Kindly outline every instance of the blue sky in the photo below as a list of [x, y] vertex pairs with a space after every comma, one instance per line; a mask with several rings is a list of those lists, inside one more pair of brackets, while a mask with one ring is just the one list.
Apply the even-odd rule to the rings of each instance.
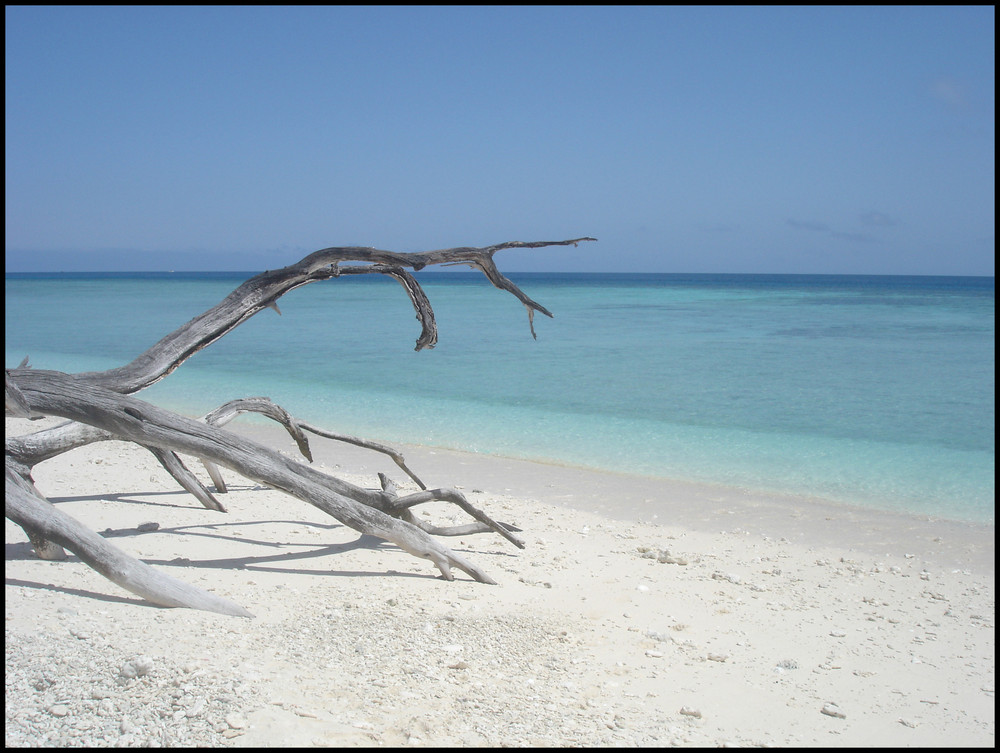
[[5, 10], [6, 270], [255, 270], [283, 266], [326, 245], [362, 245], [402, 251], [591, 235], [600, 241], [570, 250], [509, 251], [497, 259], [506, 271], [580, 271], [994, 275], [994, 8], [990, 7], [713, 8], [629, 7], [96, 8], [8, 6]]

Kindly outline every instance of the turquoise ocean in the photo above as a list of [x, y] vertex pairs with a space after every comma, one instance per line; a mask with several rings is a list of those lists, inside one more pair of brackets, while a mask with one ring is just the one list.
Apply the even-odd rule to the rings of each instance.
[[[236, 397], [266, 395], [298, 417], [340, 432], [396, 443], [414, 443], [628, 473], [816, 497], [845, 504], [993, 524], [995, 484], [995, 346], [994, 277], [613, 274], [509, 274], [527, 293], [554, 313], [553, 320], [536, 314], [533, 341], [523, 306], [473, 273], [432, 272], [418, 275], [436, 310], [440, 342], [433, 350], [413, 351], [419, 328], [405, 293], [394, 281], [373, 276], [342, 278], [299, 288], [278, 301], [283, 315], [264, 310], [138, 397], [196, 416]], [[5, 284], [5, 365], [17, 366], [26, 355], [34, 368], [71, 371], [101, 370], [126, 363], [173, 329], [215, 304], [253, 273], [6, 274]]]

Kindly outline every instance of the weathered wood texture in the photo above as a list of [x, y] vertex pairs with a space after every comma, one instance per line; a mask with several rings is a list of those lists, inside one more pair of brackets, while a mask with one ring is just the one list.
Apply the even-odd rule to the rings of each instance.
[[[266, 307], [278, 311], [277, 300], [286, 293], [308, 283], [354, 274], [386, 274], [400, 282], [409, 296], [422, 327], [415, 349], [432, 348], [438, 339], [431, 303], [411, 271], [433, 264], [465, 264], [481, 270], [493, 285], [514, 295], [526, 307], [533, 337], [533, 312], [553, 315], [500, 273], [492, 257], [502, 249], [574, 245], [592, 237], [552, 242], [510, 242], [484, 248], [460, 248], [405, 254], [368, 248], [342, 247], [320, 250], [287, 267], [252, 277], [217, 305], [175, 330], [129, 364], [108, 371], [73, 374], [31, 369], [26, 361], [5, 373], [5, 406], [8, 416], [61, 416], [70, 422], [24, 436], [5, 438], [6, 515], [25, 530], [40, 557], [59, 559], [67, 548], [108, 579], [154, 603], [249, 616], [243, 607], [159, 573], [118, 550], [85, 526], [52, 506], [35, 488], [30, 473], [36, 463], [92, 442], [115, 439], [133, 442], [149, 450], [180, 485], [209, 509], [225, 511], [217, 496], [227, 491], [219, 466], [308, 502], [356, 531], [388, 540], [414, 556], [431, 560], [446, 580], [455, 567], [481, 583], [495, 583], [486, 573], [433, 538], [494, 531], [523, 549], [516, 527], [493, 520], [454, 489], [427, 489], [396, 451], [374, 442], [338, 434], [298, 420], [266, 398], [242, 398], [227, 403], [199, 420], [180, 416], [131, 396], [168, 375], [184, 361]], [[382, 491], [360, 488], [221, 428], [244, 411], [260, 413], [282, 424], [295, 440], [305, 459], [312, 461], [306, 432], [328, 439], [348, 442], [387, 454], [422, 490], [400, 498], [392, 481], [381, 475]], [[438, 527], [413, 517], [409, 508], [432, 500], [453, 503], [477, 521], [463, 526]], [[178, 453], [202, 459], [215, 486], [215, 495], [185, 466]]]

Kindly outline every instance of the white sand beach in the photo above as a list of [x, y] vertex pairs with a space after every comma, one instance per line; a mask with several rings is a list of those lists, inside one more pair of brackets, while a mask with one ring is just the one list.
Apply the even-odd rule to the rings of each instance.
[[[462, 573], [444, 582], [432, 564], [354, 532], [311, 506], [228, 473], [227, 514], [207, 510], [178, 487], [150, 454], [134, 446], [110, 441], [82, 448], [37, 466], [36, 486], [63, 510], [111, 538], [121, 549], [182, 580], [221, 594], [252, 611], [254, 619], [155, 607], [120, 589], [77, 560], [41, 562], [16, 524], [6, 523], [6, 746], [96, 745], [367, 746], [995, 746], [994, 528], [859, 510], [836, 505], [419, 447], [401, 447], [409, 466], [431, 486], [455, 486], [494, 517], [522, 528], [528, 548], [520, 551], [493, 533], [446, 540], [498, 581], [496, 587], [475, 583]], [[318, 438], [312, 440], [317, 466], [363, 486], [377, 486], [376, 472], [385, 472], [405, 489], [416, 488], [387, 457]], [[234, 423], [231, 430], [252, 433], [293, 455], [293, 442], [279, 429]], [[436, 522], [466, 522], [464, 514], [441, 503], [418, 508]], [[8, 435], [32, 428], [25, 420], [6, 419]], [[206, 484], [211, 483], [200, 464], [190, 463]]]

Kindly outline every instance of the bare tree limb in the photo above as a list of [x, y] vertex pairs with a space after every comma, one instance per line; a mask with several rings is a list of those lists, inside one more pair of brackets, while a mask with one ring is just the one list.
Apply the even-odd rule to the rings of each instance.
[[[5, 370], [5, 414], [19, 417], [28, 418], [32, 417], [31, 410], [16, 384], [11, 378], [9, 370]], [[20, 368], [25, 368], [27, 360], [25, 358]]]
[[390, 457], [398, 467], [422, 489], [426, 488], [424, 482], [407, 466], [404, 456], [392, 447], [373, 441], [342, 434], [334, 433], [306, 422], [298, 423], [302, 429], [323, 437], [350, 444], [384, 454]]
[[[283, 409], [265, 397], [239, 399], [226, 403], [203, 417], [208, 424], [222, 427], [242, 413], [252, 412], [264, 415], [283, 425], [296, 442], [303, 456], [312, 462], [312, 454], [305, 432], [309, 432], [322, 437], [350, 444], [387, 455], [422, 489], [426, 488], [421, 479], [407, 466], [401, 453], [386, 445], [372, 441], [333, 432], [294, 418]], [[205, 464], [218, 490], [224, 493], [224, 482], [210, 463]]]
[[311, 462], [313, 458], [309, 444], [308, 439], [302, 431], [301, 424], [286, 411], [266, 397], [251, 397], [232, 400], [215, 409], [204, 416], [202, 420], [211, 425], [220, 427], [224, 426], [241, 414], [251, 412], [263, 415], [281, 424], [296, 443], [302, 455]]
[[206, 459], [251, 479], [280, 490], [314, 505], [354, 530], [390, 541], [414, 556], [432, 560], [446, 579], [452, 580], [451, 567], [458, 567], [477, 581], [493, 584], [492, 578], [411, 524], [381, 512], [385, 503], [382, 495], [322, 473], [264, 446], [193, 419], [185, 418], [134, 398], [111, 392], [100, 387], [83, 385], [68, 375], [53, 371], [27, 370], [21, 375], [20, 388], [30, 406], [39, 412], [85, 422], [147, 447], [159, 447]]
[[[418, 270], [432, 264], [468, 264], [481, 270], [495, 286], [516, 296], [530, 312], [539, 311], [551, 318], [551, 313], [526, 295], [497, 269], [493, 259], [494, 253], [507, 248], [533, 248], [574, 245], [596, 239], [586, 237], [562, 241], [508, 242], [482, 248], [461, 247], [436, 251], [401, 253], [358, 247], [333, 247], [314, 252], [299, 262], [279, 270], [263, 272], [242, 284], [221, 302], [165, 337], [126, 366], [100, 372], [87, 372], [75, 375], [83, 383], [98, 384], [113, 391], [130, 394], [149, 386], [166, 376], [193, 354], [204, 348], [264, 308], [276, 306], [277, 299], [294, 289], [310, 283], [356, 272], [349, 267], [342, 269], [339, 265], [346, 262], [365, 262], [380, 266], [375, 272], [387, 273], [403, 268]], [[421, 296], [417, 312], [423, 327], [416, 349], [432, 346], [436, 339], [436, 326], [421, 303], [427, 296]], [[411, 294], [411, 301], [418, 287], [411, 275], [404, 285]]]
[[181, 606], [235, 616], [253, 617], [245, 609], [226, 599], [172, 578], [125, 554], [101, 537], [49, 503], [21, 476], [12, 470], [8, 462], [5, 481], [5, 515], [27, 531], [72, 551], [88, 565], [116, 584], [158, 605], [172, 607]]
[[[94, 442], [120, 440], [119, 436], [94, 426], [72, 421], [68, 421], [27, 435], [6, 438], [5, 449], [8, 458], [13, 458], [29, 468], [39, 463], [68, 451]], [[189, 470], [175, 453], [157, 448], [146, 447], [182, 487], [198, 499], [206, 508], [224, 512], [224, 508]]]
[[[463, 494], [453, 489], [442, 489], [426, 490], [403, 497], [397, 497], [394, 483], [391, 487], [385, 474], [379, 474], [383, 488], [390, 496], [389, 504], [386, 511], [398, 516], [401, 512], [417, 505], [433, 501], [445, 501], [456, 505], [478, 521], [488, 530], [495, 531], [519, 548], [525, 548], [524, 542], [514, 534], [512, 526], [495, 521], [468, 501]], [[434, 532], [440, 535], [461, 535], [472, 531], [466, 529], [460, 534], [443, 534], [442, 531], [447, 529], [434, 528]], [[420, 525], [413, 520], [407, 518], [415, 524]]]
[[[383, 274], [397, 280], [407, 293], [422, 328], [415, 349], [433, 348], [437, 341], [437, 326], [429, 299], [413, 273], [433, 264], [464, 264], [480, 270], [494, 286], [515, 296], [526, 308], [533, 337], [533, 313], [553, 315], [497, 270], [493, 257], [501, 249], [575, 245], [596, 239], [586, 237], [562, 241], [510, 242], [482, 248], [463, 247], [416, 253], [397, 253], [370, 248], [334, 247], [320, 250], [285, 268], [265, 272], [246, 281], [218, 304], [167, 335], [129, 364], [108, 371], [71, 374], [30, 369], [26, 358], [17, 369], [5, 369], [5, 407], [7, 414], [25, 417], [62, 416], [70, 422], [21, 437], [6, 437], [6, 515], [24, 528], [40, 556], [64, 556], [63, 545], [111, 580], [155, 603], [250, 616], [239, 606], [160, 574], [123, 553], [50, 504], [35, 488], [29, 472], [36, 463], [91, 442], [118, 439], [133, 442], [151, 451], [177, 482], [210, 509], [225, 511], [216, 498], [185, 466], [178, 453], [201, 458], [219, 494], [227, 491], [219, 466], [308, 502], [360, 533], [388, 540], [413, 556], [431, 560], [444, 578], [451, 580], [454, 567], [480, 582], [495, 583], [486, 573], [430, 536], [494, 531], [523, 549], [516, 527], [493, 520], [454, 489], [427, 489], [397, 452], [380, 444], [330, 432], [297, 420], [266, 398], [248, 398], [227, 403], [197, 422], [128, 396], [166, 377], [188, 358], [266, 307], [279, 311], [276, 300], [299, 286], [344, 275]], [[394, 484], [381, 473], [383, 490], [362, 489], [221, 428], [238, 414], [250, 411], [261, 413], [284, 425], [307, 460], [312, 458], [306, 432], [386, 453], [422, 490], [400, 497]], [[433, 500], [455, 504], [477, 521], [465, 526], [439, 527], [417, 521], [410, 508]]]
[[[225, 508], [184, 464], [175, 452], [158, 447], [147, 447], [173, 478], [187, 491], [202, 503], [204, 507], [221, 512], [226, 512]], [[222, 478], [212, 466], [209, 471], [221, 494], [225, 492], [224, 483], [220, 490], [218, 485]]]

